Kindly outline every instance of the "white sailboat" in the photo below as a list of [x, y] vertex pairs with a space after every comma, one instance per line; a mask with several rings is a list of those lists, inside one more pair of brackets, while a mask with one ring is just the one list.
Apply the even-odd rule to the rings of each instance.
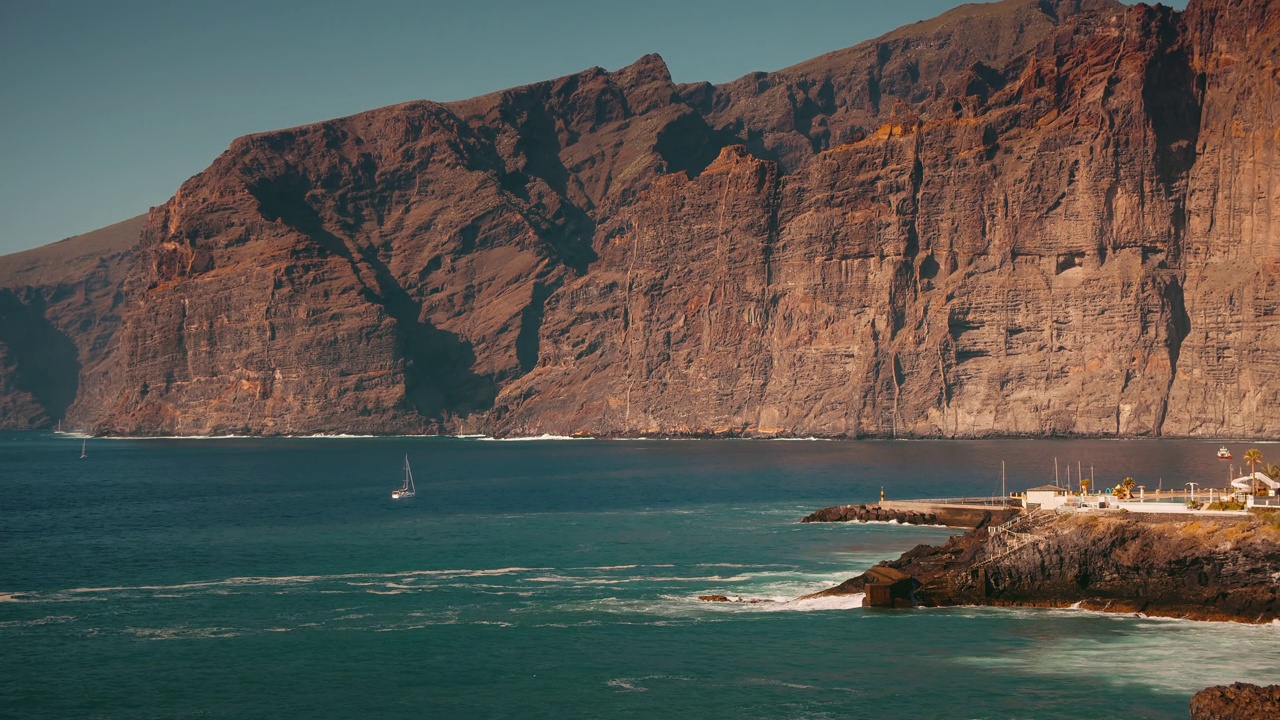
[[416, 490], [407, 455], [406, 453], [404, 467], [404, 477], [402, 487], [391, 492], [391, 499], [400, 499], [411, 498], [416, 495]]
[[84, 459], [88, 457], [87, 452], [87, 440], [82, 440], [82, 451], [79, 459]]

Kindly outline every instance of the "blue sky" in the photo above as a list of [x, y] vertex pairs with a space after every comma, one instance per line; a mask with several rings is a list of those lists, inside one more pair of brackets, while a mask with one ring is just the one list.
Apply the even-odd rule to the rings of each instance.
[[36, 246], [131, 217], [167, 200], [184, 180], [203, 169], [237, 136], [331, 118], [412, 99], [454, 100], [570, 73], [596, 65], [615, 70], [652, 51], [662, 54], [677, 82], [730, 80], [755, 70], [775, 70], [955, 7], [957, 0], [810, 0], [804, 4], [779, 0], [645, 0], [626, 2], [578, 0], [476, 0], [462, 3], [398, 0], [339, 2], [331, 0], [6, 1], [0, 4], [0, 136], [3, 140], [3, 170], [0, 174], [0, 255]]

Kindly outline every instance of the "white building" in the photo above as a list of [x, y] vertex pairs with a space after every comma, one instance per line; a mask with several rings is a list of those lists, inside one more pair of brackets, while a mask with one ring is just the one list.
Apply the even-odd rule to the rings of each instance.
[[1070, 495], [1068, 490], [1064, 488], [1050, 485], [1044, 485], [1028, 489], [1024, 495], [1024, 507], [1029, 507], [1034, 504], [1039, 505], [1042, 509], [1051, 510], [1066, 504]]

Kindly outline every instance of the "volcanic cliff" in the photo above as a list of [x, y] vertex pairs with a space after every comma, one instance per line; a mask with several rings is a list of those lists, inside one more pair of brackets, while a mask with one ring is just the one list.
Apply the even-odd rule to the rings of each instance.
[[0, 260], [0, 426], [68, 425], [105, 433], [485, 432], [490, 434], [935, 436], [1028, 435], [1280, 435], [1280, 0], [1191, 0], [1186, 12], [1100, 0], [1006, 0], [957, 10], [776, 73], [755, 73], [723, 85], [675, 84], [657, 55], [612, 73], [600, 69], [454, 103], [412, 102], [317, 124], [242, 138], [147, 217], [136, 240], [91, 263], [59, 262], [47, 247]]

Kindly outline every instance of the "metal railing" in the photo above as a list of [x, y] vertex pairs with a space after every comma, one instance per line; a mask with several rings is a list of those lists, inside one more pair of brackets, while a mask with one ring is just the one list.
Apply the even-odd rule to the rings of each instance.
[[1037, 513], [1034, 511], [1025, 515], [1019, 515], [1000, 525], [991, 528], [989, 532], [989, 538], [986, 545], [989, 555], [986, 559], [974, 564], [972, 568], [980, 568], [1004, 558], [1042, 539], [1033, 533], [1015, 531], [1014, 527], [1032, 518]]
[[[905, 502], [962, 505], [970, 505], [1004, 507], [1022, 507], [1022, 498], [1008, 498], [996, 496], [994, 497], [935, 498], [925, 499], [907, 499], [895, 500], [899, 502]], [[894, 502], [894, 499], [887, 502]]]

